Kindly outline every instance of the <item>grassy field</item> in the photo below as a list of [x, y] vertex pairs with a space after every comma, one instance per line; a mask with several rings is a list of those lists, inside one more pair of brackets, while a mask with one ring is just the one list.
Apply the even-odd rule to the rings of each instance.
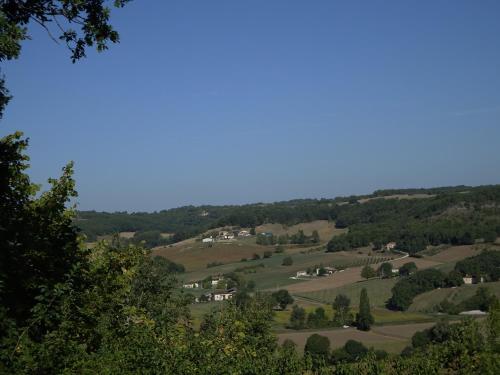
[[[302, 270], [319, 265], [341, 267], [351, 267], [369, 262], [380, 261], [387, 258], [377, 257], [369, 257], [361, 255], [354, 251], [349, 252], [327, 253], [326, 252], [298, 253], [291, 255], [294, 264], [290, 266], [282, 266], [283, 258], [290, 256], [287, 252], [279, 254], [274, 253], [271, 258], [232, 263], [209, 268], [204, 267], [187, 273], [181, 276], [185, 280], [199, 280], [214, 274], [231, 272], [243, 267], [261, 264], [265, 266], [257, 268], [252, 272], [242, 273], [246, 279], [255, 281], [257, 288], [262, 290], [279, 288], [296, 283], [303, 283], [303, 280], [294, 280], [289, 277], [295, 276], [297, 271]], [[333, 276], [321, 278], [324, 279], [332, 278]]]
[[430, 291], [417, 296], [408, 310], [410, 312], [433, 312], [435, 306], [442, 302], [445, 298], [452, 302], [457, 304], [474, 295], [479, 287], [483, 286], [488, 288], [500, 298], [500, 281], [498, 282], [494, 282], [481, 284], [467, 285], [463, 285], [457, 288], [443, 288]]
[[[153, 255], [163, 256], [175, 262], [183, 264], [188, 271], [195, 271], [206, 268], [207, 264], [214, 262], [219, 262], [225, 264], [238, 262], [243, 258], [251, 259], [254, 253], [258, 253], [261, 257], [265, 251], [273, 251], [275, 246], [261, 246], [256, 244], [255, 236], [243, 238], [237, 238], [231, 241], [217, 242], [210, 246], [202, 243], [199, 239], [193, 238], [168, 246], [164, 246], [153, 249]], [[321, 242], [320, 244], [306, 248], [292, 245], [286, 246], [288, 252], [291, 254], [306, 252], [312, 248], [320, 246], [328, 241], [335, 235], [346, 232], [344, 229], [336, 229], [334, 223], [324, 220], [319, 220], [308, 223], [302, 223], [290, 227], [286, 227], [280, 224], [266, 224], [256, 228], [257, 232], [271, 232], [278, 235], [287, 233], [291, 235], [295, 233], [300, 229], [307, 235], [311, 234], [313, 230], [317, 230], [320, 236]]]
[[436, 250], [435, 254], [425, 257], [425, 259], [429, 259], [435, 261], [445, 263], [456, 262], [465, 258], [473, 256], [480, 254], [484, 246], [480, 245], [466, 245], [462, 246], [443, 247], [432, 249], [425, 250], [430, 253], [432, 250]]
[[[372, 307], [372, 314], [375, 320], [376, 324], [381, 325], [408, 322], [414, 323], [419, 322], [425, 322], [435, 319], [431, 316], [417, 312], [407, 312], [393, 311], [380, 307]], [[300, 297], [295, 296], [295, 304], [305, 309], [307, 313], [313, 312], [317, 307], [323, 307], [329, 320], [333, 320], [334, 311], [330, 303], [322, 303], [311, 300], [304, 299]], [[292, 309], [290, 305], [287, 310], [281, 311], [276, 311], [274, 319], [275, 325], [275, 329], [280, 330], [284, 329], [289, 322]], [[357, 300], [351, 300], [352, 311], [354, 315], [358, 312], [358, 308], [359, 296]]]
[[314, 230], [317, 230], [319, 234], [321, 243], [327, 243], [333, 236], [348, 232], [347, 229], [341, 229], [335, 228], [335, 223], [325, 220], [318, 220], [310, 222], [297, 224], [292, 226], [285, 226], [281, 224], [266, 224], [256, 227], [256, 233], [271, 232], [275, 235], [281, 235], [285, 234], [292, 235], [296, 233], [300, 230], [303, 230], [305, 235], [310, 236]]
[[435, 323], [416, 323], [410, 324], [387, 326], [373, 327], [371, 331], [365, 332], [356, 330], [355, 328], [341, 329], [332, 329], [289, 332], [278, 334], [278, 339], [280, 343], [287, 339], [291, 340], [297, 344], [298, 350], [302, 352], [308, 337], [315, 333], [328, 337], [332, 348], [337, 348], [342, 346], [350, 339], [359, 341], [368, 347], [372, 347], [376, 349], [382, 349], [392, 353], [398, 353], [410, 343], [411, 338], [415, 332], [423, 330], [433, 326]]
[[369, 296], [371, 305], [374, 306], [384, 306], [386, 301], [390, 298], [392, 288], [399, 279], [400, 278], [392, 278], [390, 279], [373, 279], [361, 281], [346, 285], [336, 288], [319, 290], [306, 293], [298, 293], [299, 296], [326, 303], [332, 303], [338, 294], [343, 294], [348, 296], [351, 300], [351, 305], [358, 305], [360, 294], [362, 288], [366, 288]]
[[[320, 291], [326, 289], [332, 289], [359, 282], [364, 280], [361, 276], [362, 266], [348, 268], [342, 272], [338, 272], [329, 277], [319, 278], [313, 280], [295, 284], [286, 288], [292, 293], [297, 294], [301, 294], [309, 292]], [[397, 268], [408, 262], [415, 262], [418, 268], [421, 269], [435, 266], [441, 264], [434, 261], [424, 259], [412, 258], [407, 258], [390, 261], [396, 269]]]
[[267, 250], [273, 250], [273, 247], [262, 246], [255, 244], [255, 238], [247, 238], [242, 240], [237, 240], [229, 242], [218, 242], [210, 246], [199, 241], [192, 240], [190, 241], [183, 241], [183, 243], [176, 246], [157, 247], [153, 251], [153, 255], [157, 255], [165, 257], [175, 262], [183, 264], [188, 271], [192, 271], [206, 268], [207, 264], [214, 262], [229, 263], [239, 262], [243, 258], [251, 258], [255, 252], [261, 256]]

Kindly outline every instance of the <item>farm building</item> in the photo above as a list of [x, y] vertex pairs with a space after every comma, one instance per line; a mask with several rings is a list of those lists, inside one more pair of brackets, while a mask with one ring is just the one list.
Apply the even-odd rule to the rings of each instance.
[[296, 273], [296, 277], [299, 277], [308, 276], [308, 275], [307, 271], [297, 271]]
[[213, 276], [211, 281], [211, 285], [216, 287], [219, 282], [224, 280], [224, 277], [219, 275], [217, 276]]
[[195, 288], [199, 288], [200, 286], [201, 285], [197, 282], [191, 282], [193, 283], [188, 283], [183, 285], [183, 288], [193, 289]]
[[213, 243], [214, 241], [215, 240], [211, 237], [207, 238], [203, 238], [202, 240], [202, 243]]
[[238, 236], [241, 237], [249, 237], [250, 235], [249, 231], [245, 230], [242, 230], [238, 232]]
[[221, 231], [220, 233], [219, 231], [218, 239], [221, 240], [230, 240], [234, 239], [234, 234], [231, 232], [225, 231]]
[[391, 250], [396, 248], [396, 242], [390, 242], [386, 244], [385, 247], [386, 250]]
[[215, 301], [223, 301], [232, 299], [233, 295], [236, 293], [236, 289], [233, 288], [225, 291], [217, 291], [212, 293], [212, 300]]
[[481, 277], [470, 276], [472, 275], [466, 275], [463, 279], [464, 284], [472, 284], [483, 283], [484, 281], [484, 277], [480, 276]]

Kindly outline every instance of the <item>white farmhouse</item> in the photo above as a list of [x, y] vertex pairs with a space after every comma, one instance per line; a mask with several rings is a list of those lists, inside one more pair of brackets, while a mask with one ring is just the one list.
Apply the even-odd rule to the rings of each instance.
[[213, 243], [214, 241], [215, 240], [211, 237], [207, 238], [203, 238], [202, 240], [202, 243]]
[[464, 278], [463, 276], [463, 280], [464, 284], [471, 284], [473, 283], [473, 279], [472, 276], [468, 275], [467, 274]]
[[224, 279], [224, 277], [222, 276], [214, 276], [216, 277], [212, 277], [211, 284], [213, 286], [218, 286], [216, 285], [220, 282], [218, 281], [223, 281]]

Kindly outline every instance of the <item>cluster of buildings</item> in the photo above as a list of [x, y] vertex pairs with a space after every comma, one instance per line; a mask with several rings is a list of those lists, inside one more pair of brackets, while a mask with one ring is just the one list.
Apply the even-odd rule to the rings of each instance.
[[217, 241], [230, 241], [235, 239], [235, 237], [247, 237], [251, 236], [250, 232], [246, 230], [240, 230], [238, 231], [219, 231], [219, 232], [216, 236], [212, 236], [208, 237], [202, 239], [202, 243], [213, 243]]
[[[230, 288], [228, 289], [215, 289], [210, 292], [202, 294], [200, 297], [195, 298], [195, 302], [225, 301], [231, 299], [238, 290], [235, 288]], [[183, 288], [189, 289], [206, 288], [215, 288], [220, 287], [220, 282], [225, 280], [224, 276], [220, 275], [212, 276], [210, 280], [199, 281], [195, 281], [183, 284]]]
[[[190, 289], [192, 289], [201, 288], [203, 283], [202, 281], [193, 281], [195, 282], [191, 282], [184, 284], [183, 283], [183, 288]], [[220, 283], [218, 282], [224, 281], [224, 276], [222, 275], [214, 275], [216, 276], [211, 276], [211, 280], [210, 283], [211, 287], [215, 287]]]
[[465, 284], [474, 284], [483, 283], [484, 281], [484, 277], [480, 276], [479, 277], [477, 276], [465, 275], [463, 278], [464, 285]]
[[296, 272], [296, 276], [297, 278], [304, 277], [325, 276], [334, 274], [337, 270], [336, 268], [332, 267], [317, 267], [312, 270], [306, 270], [298, 271]]
[[236, 288], [229, 288], [231, 289], [223, 290], [216, 290], [212, 292], [206, 293], [199, 297], [195, 298], [195, 302], [201, 302], [220, 301], [218, 302], [224, 301], [231, 300], [236, 293], [237, 292]]

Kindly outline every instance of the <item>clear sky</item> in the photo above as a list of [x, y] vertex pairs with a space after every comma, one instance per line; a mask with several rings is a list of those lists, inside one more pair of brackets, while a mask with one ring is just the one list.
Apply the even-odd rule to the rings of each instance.
[[87, 59], [72, 65], [67, 50], [51, 41], [42, 29], [32, 26], [33, 41], [24, 42], [21, 60], [2, 64], [13, 98], [0, 125], [0, 134], [22, 129], [30, 138], [31, 174], [36, 183], [58, 175], [61, 167], [69, 160], [75, 160], [79, 209], [152, 211], [189, 204], [228, 204], [356, 194], [384, 188], [500, 183], [500, 1], [330, 1], [233, 1], [135, 1], [112, 14], [112, 22], [121, 35], [121, 43], [102, 54], [89, 53]]

